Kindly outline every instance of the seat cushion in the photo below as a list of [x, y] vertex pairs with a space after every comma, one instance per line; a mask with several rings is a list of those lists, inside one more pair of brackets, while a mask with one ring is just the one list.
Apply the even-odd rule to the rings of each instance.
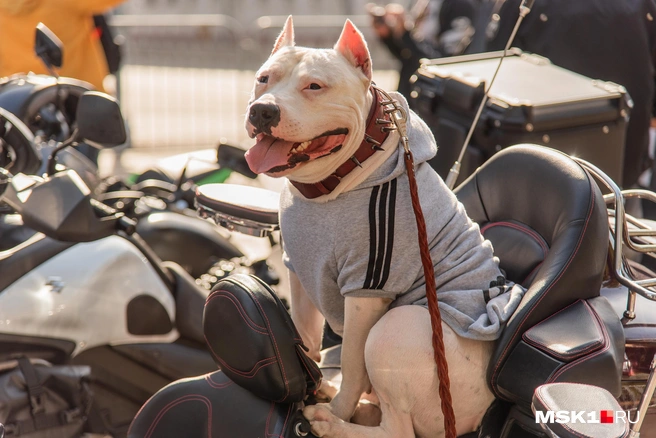
[[300, 405], [275, 403], [260, 398], [229, 380], [223, 371], [217, 371], [210, 374], [176, 381], [163, 388], [150, 398], [137, 414], [130, 427], [127, 438], [171, 438], [250, 437], [270, 437], [291, 438], [296, 436], [293, 431], [297, 424], [304, 421], [300, 409]]
[[[542, 423], [543, 428], [548, 429], [561, 438], [621, 438], [627, 436], [629, 430], [627, 422], [615, 416], [615, 412], [623, 412], [621, 408], [613, 396], [607, 390], [597, 387], [583, 384], [565, 383], [555, 383], [540, 386], [536, 389], [533, 398], [532, 407], [537, 416], [539, 411], [543, 416], [550, 412], [567, 412], [570, 418], [568, 422], [559, 422], [551, 420]], [[573, 418], [572, 412], [582, 413], [580, 417]]]

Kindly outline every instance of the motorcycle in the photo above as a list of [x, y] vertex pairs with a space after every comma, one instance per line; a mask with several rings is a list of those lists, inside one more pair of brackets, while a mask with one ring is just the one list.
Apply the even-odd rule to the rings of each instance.
[[[465, 437], [517, 438], [522, 437], [654, 437], [653, 395], [656, 384], [656, 302], [656, 274], [625, 257], [625, 247], [648, 254], [655, 252], [655, 230], [624, 212], [624, 199], [638, 196], [656, 202], [656, 194], [645, 191], [623, 191], [596, 166], [552, 149], [535, 145], [518, 145], [497, 153], [456, 189], [457, 196], [492, 245], [508, 278], [528, 288], [519, 308], [497, 341], [488, 369], [488, 383], [496, 398], [484, 417], [479, 429]], [[276, 305], [274, 309], [258, 304], [275, 300], [264, 284], [244, 275], [219, 282], [206, 303], [204, 319], [205, 338], [221, 371], [168, 385], [149, 400], [132, 423], [129, 437], [170, 437], [183, 430], [189, 437], [219, 435], [251, 437], [268, 433], [286, 437], [313, 436], [299, 411], [314, 399], [318, 378], [301, 354], [302, 344], [291, 327], [283, 334], [275, 328], [291, 324], [288, 316]], [[266, 232], [276, 227], [274, 193], [234, 196], [229, 187], [217, 185], [198, 188], [197, 203], [200, 214], [224, 225], [236, 224]], [[327, 377], [339, 368], [339, 345], [324, 351], [319, 367]], [[284, 382], [306, 382], [289, 397], [280, 397], [293, 384]], [[217, 306], [218, 296], [229, 297], [235, 308]], [[264, 346], [259, 333], [269, 335], [270, 343]], [[281, 351], [296, 345], [295, 355]], [[282, 350], [275, 354], [272, 343]]]
[[[1, 200], [33, 233], [28, 239], [0, 252], [0, 366], [21, 357], [44, 361], [56, 366], [90, 365], [93, 403], [87, 422], [88, 432], [123, 436], [140, 406], [160, 388], [177, 379], [209, 372], [216, 369], [206, 347], [201, 325], [203, 304], [212, 284], [235, 272], [255, 272], [251, 266], [239, 266], [239, 262], [223, 259], [213, 265], [211, 241], [218, 241], [225, 255], [232, 250], [236, 256], [242, 254], [219, 236], [214, 226], [197, 218], [185, 222], [178, 213], [178, 230], [160, 230], [170, 245], [183, 236], [195, 236], [196, 242], [184, 241], [185, 249], [197, 245], [205, 251], [195, 255], [211, 266], [203, 285], [175, 262], [164, 262], [140, 235], [141, 220], [136, 220], [94, 198], [90, 189], [74, 169], [56, 169], [56, 152], [46, 163], [47, 174], [43, 177], [18, 172], [30, 167], [13, 164], [14, 175], [5, 170], [0, 171]], [[103, 93], [88, 92], [79, 97], [76, 131], [59, 148], [84, 140], [110, 147], [124, 143], [125, 132], [118, 102]], [[29, 163], [37, 154], [28, 129], [14, 116], [4, 114], [8, 133], [23, 136], [13, 163]], [[10, 436], [19, 432], [3, 419]], [[157, 222], [153, 213], [147, 219]]]
[[[253, 270], [273, 285], [279, 283], [279, 277], [264, 257], [254, 261], [244, 255], [244, 251], [233, 244], [228, 233], [218, 233], [215, 228], [197, 218], [189, 208], [193, 201], [193, 189], [198, 184], [223, 181], [233, 170], [252, 179], [256, 176], [248, 169], [241, 149], [224, 143], [219, 145], [216, 161], [198, 169], [174, 158], [176, 166], [152, 168], [134, 178], [134, 184], [128, 184], [116, 178], [99, 179], [97, 165], [78, 149], [97, 149], [81, 142], [72, 147], [62, 146], [77, 126], [77, 113], [80, 97], [92, 87], [78, 80], [58, 77], [54, 69], [61, 66], [63, 47], [55, 35], [41, 23], [36, 32], [35, 51], [50, 71], [51, 75], [22, 75], [4, 79], [0, 86], [0, 118], [7, 121], [12, 130], [0, 133], [0, 166], [12, 172], [39, 175], [65, 169], [73, 169], [93, 192], [96, 199], [137, 220], [137, 232], [162, 259], [180, 264], [205, 288], [209, 289], [218, 276], [234, 271]], [[19, 215], [4, 214], [0, 219], [0, 250], [6, 250], [21, 244], [34, 235], [35, 231], [23, 226]]]

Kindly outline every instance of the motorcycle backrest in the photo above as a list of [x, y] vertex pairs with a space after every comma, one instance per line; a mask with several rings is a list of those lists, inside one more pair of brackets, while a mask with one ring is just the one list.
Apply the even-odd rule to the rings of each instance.
[[278, 403], [300, 402], [319, 387], [322, 376], [317, 364], [305, 354], [303, 342], [282, 302], [268, 286], [256, 277], [243, 274], [234, 274], [218, 282], [206, 300], [203, 319], [204, 335], [213, 358], [225, 374], [236, 384], [267, 400]]
[[49, 68], [55, 67], [57, 68], [61, 68], [63, 61], [63, 45], [60, 39], [43, 23], [38, 23], [36, 27], [35, 44], [35, 50], [36, 54], [45, 64]]
[[81, 96], [78, 105], [76, 119], [77, 117], [78, 137], [87, 141], [98, 144], [103, 147], [115, 147], [123, 144], [127, 141], [127, 136], [124, 121], [118, 101], [114, 98], [104, 93], [93, 91], [88, 91]]

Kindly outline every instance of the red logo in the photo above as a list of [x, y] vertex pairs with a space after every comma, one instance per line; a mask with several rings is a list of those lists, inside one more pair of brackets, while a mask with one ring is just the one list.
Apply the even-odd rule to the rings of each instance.
[[602, 410], [604, 411], [600, 411], [600, 423], [614, 423], [614, 412], [609, 410]]

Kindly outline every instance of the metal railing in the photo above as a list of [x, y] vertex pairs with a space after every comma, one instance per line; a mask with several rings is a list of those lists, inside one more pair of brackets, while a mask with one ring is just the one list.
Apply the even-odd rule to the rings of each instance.
[[[124, 112], [129, 122], [133, 147], [151, 149], [191, 150], [214, 146], [221, 139], [237, 144], [249, 142], [243, 124], [243, 117], [252, 86], [254, 71], [268, 58], [275, 38], [286, 20], [286, 15], [264, 16], [245, 24], [228, 15], [216, 14], [156, 15], [113, 15], [108, 22], [124, 40], [122, 68], [118, 75], [118, 91]], [[363, 32], [368, 41], [376, 71], [383, 79], [377, 79], [378, 83], [392, 89], [396, 88], [397, 64], [373, 34], [366, 15], [347, 16], [343, 15], [294, 15], [297, 43], [310, 47], [332, 47], [346, 19], [351, 19]]]

